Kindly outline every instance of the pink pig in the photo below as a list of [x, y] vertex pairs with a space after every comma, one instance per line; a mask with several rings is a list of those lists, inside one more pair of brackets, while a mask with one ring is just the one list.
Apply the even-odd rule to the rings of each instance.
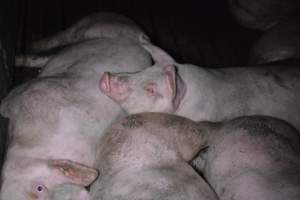
[[296, 128], [300, 129], [300, 118], [298, 117], [300, 112], [300, 69], [296, 67], [273, 66], [220, 68], [216, 69], [200, 67], [188, 64], [178, 64], [164, 51], [148, 42], [141, 37], [140, 39], [145, 49], [149, 51], [155, 62], [154, 66], [134, 73], [113, 73], [107, 72], [102, 75], [100, 82], [100, 90], [105, 94], [116, 102], [129, 113], [150, 112], [162, 112], [173, 113], [190, 118], [197, 121], [219, 121], [245, 115], [267, 115], [283, 119], [293, 124]]

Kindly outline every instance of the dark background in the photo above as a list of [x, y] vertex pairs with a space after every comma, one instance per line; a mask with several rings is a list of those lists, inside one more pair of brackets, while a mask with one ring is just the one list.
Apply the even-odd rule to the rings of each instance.
[[154, 43], [165, 49], [175, 57], [178, 62], [191, 63], [199, 65], [219, 66], [222, 65], [241, 65], [246, 63], [248, 54], [249, 45], [256, 39], [258, 34], [252, 31], [242, 28], [234, 22], [228, 12], [226, 0], [163, 0], [159, 1], [143, 0], [84, 0], [80, 1], [64, 0], [22, 0], [18, 2], [17, 10], [19, 27], [17, 32], [18, 40], [17, 46], [20, 51], [26, 50], [26, 44], [31, 41], [37, 39], [50, 35], [71, 25], [83, 17], [91, 13], [99, 11], [110, 11], [119, 13], [129, 17], [137, 23], [147, 32]]

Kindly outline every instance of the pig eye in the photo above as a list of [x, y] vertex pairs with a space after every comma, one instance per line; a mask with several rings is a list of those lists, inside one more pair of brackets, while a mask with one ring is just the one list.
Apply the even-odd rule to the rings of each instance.
[[154, 84], [150, 84], [146, 86], [144, 87], [146, 88], [144, 88], [148, 94], [153, 95], [156, 93], [156, 88]]
[[38, 195], [41, 194], [43, 194], [47, 192], [48, 190], [46, 186], [42, 184], [34, 184], [33, 187], [33, 192]]
[[154, 94], [155, 92], [153, 88], [146, 88], [146, 91], [151, 94]]
[[38, 185], [36, 188], [36, 191], [39, 192], [43, 192], [45, 189], [42, 185]]

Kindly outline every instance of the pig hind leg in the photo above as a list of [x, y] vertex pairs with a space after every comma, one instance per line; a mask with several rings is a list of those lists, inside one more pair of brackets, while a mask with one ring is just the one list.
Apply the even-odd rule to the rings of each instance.
[[46, 65], [49, 60], [50, 60], [51, 56], [45, 56], [33, 54], [20, 54], [15, 56], [15, 66], [20, 67], [25, 67], [40, 68]]
[[79, 23], [67, 29], [52, 36], [38, 40], [33, 42], [29, 45], [29, 49], [36, 52], [48, 51], [55, 48], [61, 47], [78, 42], [83, 38], [81, 38], [82, 34], [80, 23], [80, 21]]
[[56, 48], [61, 47], [79, 42], [88, 39], [94, 39], [92, 38], [86, 38], [86, 32], [88, 32], [91, 28], [92, 30], [95, 23], [96, 23], [94, 18], [97, 16], [91, 15], [84, 18], [76, 23], [70, 27], [52, 36], [39, 40], [33, 42], [29, 47], [31, 50], [39, 52], [42, 51], [47, 51]]
[[[52, 36], [39, 40], [32, 42], [29, 46], [30, 51], [37, 52], [46, 52], [52, 54], [54, 54], [50, 52], [57, 50], [61, 47], [78, 42], [79, 42], [84, 39], [84, 30], [89, 26], [88, 21], [88, 19], [84, 19], [67, 29]], [[36, 67], [43, 67], [48, 62], [51, 57], [52, 56], [33, 54], [20, 54], [15, 57], [15, 65], [17, 66]]]

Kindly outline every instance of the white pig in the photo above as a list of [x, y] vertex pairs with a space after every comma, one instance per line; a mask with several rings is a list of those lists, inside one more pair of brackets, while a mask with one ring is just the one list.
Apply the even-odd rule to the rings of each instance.
[[221, 68], [216, 69], [200, 67], [188, 64], [178, 64], [165, 52], [159, 48], [145, 41], [141, 38], [144, 46], [151, 54], [156, 63], [153, 67], [134, 73], [104, 73], [101, 78], [100, 83], [100, 90], [119, 104], [129, 113], [148, 112], [161, 112], [174, 113], [198, 121], [219, 121], [245, 115], [268, 115], [281, 118], [293, 124], [296, 128], [300, 129], [300, 68], [287, 68], [283, 66], [249, 67]]
[[153, 199], [157, 200], [168, 199], [176, 200], [195, 199], [210, 199], [215, 198], [211, 191], [186, 163], [196, 156], [202, 158], [200, 165], [196, 165], [197, 169], [201, 171], [210, 185], [215, 191], [220, 200], [298, 200], [300, 196], [300, 133], [293, 127], [285, 121], [266, 116], [246, 116], [227, 121], [215, 123], [211, 122], [196, 122], [182, 117], [160, 113], [139, 113], [128, 117], [114, 124], [108, 131], [104, 138], [99, 142], [97, 154], [97, 165], [100, 170], [100, 177], [92, 187], [92, 191], [96, 190], [100, 196], [92, 196], [96, 199], [110, 200], [115, 199]]
[[245, 117], [241, 117], [222, 123], [215, 123], [199, 122], [199, 126], [202, 128], [205, 140], [203, 142], [208, 147], [202, 156], [202, 168], [198, 169], [202, 171], [206, 179], [214, 189], [221, 200], [283, 200], [296, 200], [300, 198], [300, 133], [293, 127], [285, 121], [265, 116], [249, 116]]
[[2, 184], [0, 194], [0, 200], [42, 200], [47, 199], [57, 185], [66, 184], [76, 184], [83, 187], [91, 184], [97, 176], [97, 170], [93, 167], [96, 149], [96, 142], [101, 139], [103, 131], [116, 119], [124, 115], [120, 107], [104, 95], [100, 93], [98, 88], [99, 74], [109, 70], [117, 71], [126, 70], [135, 71], [151, 65], [150, 55], [135, 41], [127, 38], [120, 37], [110, 38], [105, 37], [97, 39], [85, 41], [66, 48], [49, 59], [42, 72], [37, 78], [14, 89], [1, 103], [1, 114], [10, 119], [9, 128], [9, 145], [2, 173]]
[[202, 141], [206, 140], [201, 133], [201, 129], [198, 129], [198, 124], [188, 119], [178, 116], [159, 113], [143, 113], [129, 116], [116, 123], [106, 131], [105, 136], [98, 142], [97, 159], [97, 167], [100, 171], [99, 179], [92, 185], [91, 192], [91, 199], [112, 200], [206, 200], [216, 200], [218, 199], [215, 193], [210, 187], [193, 169], [188, 163], [198, 152], [203, 145]]

